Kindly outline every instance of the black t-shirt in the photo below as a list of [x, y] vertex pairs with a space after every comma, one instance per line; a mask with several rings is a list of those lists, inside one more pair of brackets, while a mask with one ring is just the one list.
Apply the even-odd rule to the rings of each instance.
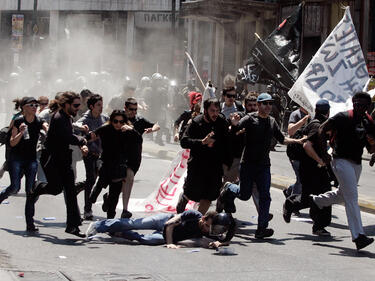
[[[341, 112], [330, 118], [328, 122], [332, 123], [334, 130], [333, 153], [333, 158], [342, 158], [346, 159], [351, 160], [358, 164], [361, 164], [361, 161], [364, 147], [369, 145], [367, 141], [366, 134], [365, 123], [370, 123], [366, 116], [362, 118], [350, 117], [348, 111], [345, 112]], [[368, 126], [374, 127], [373, 123]]]
[[132, 124], [133, 125], [135, 130], [141, 135], [144, 133], [145, 129], [150, 128], [152, 128], [154, 125], [155, 124], [151, 122], [143, 117], [139, 116], [137, 116], [134, 118], [129, 120]]
[[30, 137], [29, 139], [25, 140], [23, 135], [19, 142], [16, 146], [11, 148], [11, 152], [10, 157], [11, 160], [36, 160], [36, 148], [39, 136], [39, 133], [42, 128], [43, 121], [37, 117], [35, 117], [32, 123], [27, 122], [24, 116], [20, 116], [14, 120], [14, 126], [18, 129], [23, 122], [28, 126], [28, 130]]
[[256, 111], [247, 115], [241, 119], [238, 126], [232, 126], [236, 130], [240, 130], [245, 129], [245, 147], [243, 151], [242, 156], [241, 162], [264, 165], [270, 165], [270, 160], [269, 156], [271, 141], [272, 137], [275, 137], [280, 143], [284, 143], [284, 136], [281, 132], [274, 118], [270, 116], [266, 118], [261, 118]]
[[[181, 215], [181, 222], [177, 225], [174, 227], [172, 235], [173, 239], [173, 243], [177, 243], [177, 242], [189, 239], [196, 238], [200, 238], [204, 235], [199, 227], [199, 220], [201, 219], [202, 215], [201, 213], [195, 210], [186, 210], [188, 211], [184, 211]], [[165, 239], [165, 227], [163, 233]]]
[[[314, 119], [309, 123], [307, 124], [303, 131], [303, 135], [306, 135], [308, 140], [311, 142], [314, 149], [320, 158], [321, 157], [323, 156], [323, 152], [321, 150], [319, 136], [318, 131], [319, 133], [319, 128], [322, 122], [316, 119]], [[309, 164], [317, 166], [317, 162], [305, 153], [303, 159], [300, 161], [304, 161]]]
[[136, 173], [138, 170], [141, 160], [141, 153], [142, 139], [140, 135], [134, 130], [123, 132], [120, 130], [115, 130], [113, 126], [109, 124], [107, 124], [95, 130], [95, 134], [100, 137], [102, 147], [102, 151], [101, 158], [104, 164], [108, 167], [112, 167], [121, 163], [126, 159], [127, 165]]

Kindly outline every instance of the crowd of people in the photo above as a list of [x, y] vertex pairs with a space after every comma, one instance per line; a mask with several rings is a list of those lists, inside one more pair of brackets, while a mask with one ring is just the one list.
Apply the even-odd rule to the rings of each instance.
[[[143, 218], [133, 219], [128, 207], [135, 176], [141, 164], [143, 136], [156, 134], [155, 141], [161, 144], [172, 139], [171, 129], [167, 128], [168, 96], [163, 94], [163, 76], [157, 73], [150, 78], [144, 76], [138, 88], [127, 84], [120, 96], [115, 96], [105, 104], [102, 96], [85, 89], [78, 94], [72, 91], [60, 92], [50, 101], [48, 97], [25, 97], [15, 101], [18, 111], [13, 117], [6, 134], [6, 161], [0, 169], [10, 171], [10, 185], [0, 192], [0, 202], [21, 189], [21, 178], [25, 176], [26, 204], [25, 208], [26, 228], [27, 232], [39, 232], [34, 223], [35, 206], [40, 196], [64, 194], [67, 217], [65, 231], [79, 237], [89, 237], [97, 233], [107, 233], [148, 245], [167, 244], [167, 248], [176, 248], [178, 242], [186, 239], [206, 237], [213, 239], [207, 246], [216, 248], [228, 244], [235, 232], [235, 221], [232, 214], [236, 212], [235, 198], [246, 201], [252, 196], [258, 213], [258, 225], [254, 236], [259, 239], [271, 237], [275, 231], [267, 226], [274, 216], [270, 211], [271, 164], [269, 155], [275, 140], [288, 146], [288, 156], [296, 176], [296, 182], [284, 191], [283, 217], [286, 223], [290, 222], [291, 214], [308, 207], [313, 221], [312, 234], [320, 236], [332, 235], [325, 229], [330, 223], [332, 215], [331, 204], [344, 202], [352, 239], [359, 251], [375, 240], [366, 236], [363, 230], [358, 202], [357, 186], [361, 171], [361, 157], [365, 146], [371, 154], [375, 152], [375, 124], [369, 112], [372, 101], [369, 93], [361, 92], [353, 94], [353, 110], [342, 112], [330, 118], [330, 103], [324, 99], [317, 100], [314, 117], [301, 107], [291, 114], [288, 127], [288, 137], [283, 134], [277, 121], [271, 115], [275, 99], [268, 93], [249, 92], [241, 101], [234, 86], [224, 88], [219, 100], [214, 91], [202, 93], [195, 87], [188, 88], [178, 114], [174, 114], [174, 124], [173, 139], [190, 152], [185, 183], [176, 207], [177, 214], [159, 214]], [[80, 229], [83, 220], [94, 220], [92, 206], [106, 187], [109, 191], [103, 194], [102, 210], [107, 214], [107, 219], [91, 223], [85, 234]], [[76, 182], [76, 163], [81, 157], [84, 162], [86, 176], [84, 182]], [[84, 190], [84, 210], [82, 218], [76, 195]], [[189, 199], [199, 203], [198, 210], [185, 210]], [[116, 207], [122, 193], [123, 211], [116, 219]], [[139, 234], [137, 229], [150, 229], [156, 231], [151, 234]], [[216, 210], [210, 210], [211, 203], [216, 200]], [[138, 114], [138, 109], [145, 113], [145, 118]], [[332, 148], [332, 155], [328, 153], [328, 148]], [[332, 191], [332, 185], [339, 187]]]

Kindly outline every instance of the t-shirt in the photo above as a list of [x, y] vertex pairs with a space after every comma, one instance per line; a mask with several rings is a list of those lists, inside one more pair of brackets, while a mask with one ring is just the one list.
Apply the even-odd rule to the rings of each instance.
[[10, 157], [11, 160], [36, 160], [36, 148], [39, 136], [39, 133], [42, 128], [43, 121], [37, 117], [35, 117], [32, 123], [27, 122], [24, 116], [20, 116], [14, 120], [14, 127], [19, 128], [22, 123], [24, 123], [28, 126], [28, 130], [30, 138], [25, 140], [23, 135], [19, 142], [16, 146], [12, 147]]
[[270, 148], [272, 137], [276, 138], [280, 143], [284, 143], [284, 136], [280, 130], [275, 120], [272, 116], [265, 118], [260, 117], [257, 112], [247, 114], [247, 115], [241, 119], [238, 126], [233, 126], [234, 129], [240, 130], [245, 129], [245, 147], [242, 154], [241, 163], [249, 163], [263, 165], [270, 165], [270, 160], [269, 156]]
[[[321, 156], [322, 158], [323, 154], [321, 150], [319, 136], [318, 131], [319, 133], [319, 128], [322, 122], [319, 120], [315, 119], [308, 123], [303, 131], [303, 134], [307, 136], [307, 140], [311, 142], [314, 149], [320, 158]], [[317, 162], [305, 153], [303, 159], [300, 159], [312, 165], [317, 165]]]
[[[335, 128], [335, 134], [333, 144], [333, 158], [342, 158], [354, 161], [355, 163], [360, 164], [362, 159], [363, 149], [365, 146], [369, 145], [367, 141], [365, 125], [369, 123], [368, 119], [365, 117], [359, 119], [354, 116], [351, 119], [347, 111], [345, 112], [341, 112], [330, 118], [328, 122], [333, 123], [333, 128]], [[375, 125], [368, 124], [373, 128]]]
[[144, 133], [145, 129], [150, 128], [152, 128], [154, 125], [155, 124], [151, 122], [145, 118], [140, 116], [136, 116], [135, 118], [129, 120], [132, 124], [133, 125], [135, 130], [141, 135]]
[[293, 111], [290, 116], [289, 119], [288, 124], [292, 124], [296, 123], [306, 116], [307, 114], [303, 112], [299, 109], [298, 109], [294, 111]]
[[[199, 220], [201, 219], [202, 215], [201, 213], [195, 210], [187, 210], [189, 211], [184, 211], [181, 215], [181, 222], [177, 225], [174, 227], [172, 235], [173, 241], [173, 243], [177, 243], [177, 242], [189, 239], [196, 238], [200, 238], [204, 235], [199, 227]], [[164, 238], [166, 238], [165, 235], [165, 227], [163, 233]]]

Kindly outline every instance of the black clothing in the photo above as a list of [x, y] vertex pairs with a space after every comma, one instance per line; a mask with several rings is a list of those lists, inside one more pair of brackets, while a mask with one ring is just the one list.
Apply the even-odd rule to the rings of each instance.
[[118, 181], [120, 182], [111, 182], [109, 185], [109, 191], [107, 201], [108, 204], [107, 219], [111, 219], [115, 217], [116, 213], [116, 208], [122, 189], [122, 181]]
[[34, 197], [44, 194], [58, 195], [64, 190], [64, 197], [66, 205], [67, 215], [67, 228], [71, 228], [78, 227], [81, 223], [80, 211], [78, 206], [74, 181], [74, 173], [71, 165], [72, 163], [72, 151], [69, 147], [69, 145], [84, 145], [84, 138], [73, 134], [72, 118], [66, 114], [63, 110], [61, 110], [53, 114], [45, 143], [46, 149], [43, 150], [40, 161], [46, 176], [48, 183], [42, 183], [37, 186], [33, 193]]
[[[197, 202], [203, 199], [212, 201], [218, 197], [222, 181], [222, 177], [223, 173], [222, 164], [225, 164], [230, 167], [232, 161], [231, 146], [229, 141], [228, 124], [224, 117], [220, 115], [215, 122], [206, 122], [203, 115], [199, 115], [192, 120], [180, 141], [181, 147], [190, 149], [190, 156], [188, 162], [188, 168], [187, 175], [184, 186], [184, 194], [190, 199]], [[212, 148], [202, 144], [202, 140], [213, 130], [215, 141]]]
[[39, 137], [39, 133], [42, 128], [43, 121], [36, 116], [35, 117], [32, 123], [28, 123], [24, 116], [20, 116], [14, 120], [14, 126], [18, 129], [23, 122], [27, 125], [27, 129], [29, 133], [30, 138], [26, 140], [23, 135], [19, 142], [15, 147], [11, 147], [10, 156], [10, 160], [36, 160], [36, 148]]
[[[180, 241], [187, 240], [185, 239], [199, 238], [203, 237], [203, 233], [199, 227], [199, 221], [203, 215], [199, 212], [194, 210], [189, 210], [182, 213], [181, 214], [181, 222], [176, 225], [173, 230], [172, 236], [173, 240], [174, 245], [175, 244]], [[165, 234], [166, 227], [164, 227], [163, 234], [163, 235], [166, 240], [166, 232]]]
[[[302, 192], [301, 196], [292, 195], [288, 198], [292, 203], [291, 208], [294, 211], [298, 211], [305, 208], [310, 208], [310, 216], [313, 221], [313, 231], [314, 231], [327, 227], [331, 222], [331, 218], [332, 210], [331, 206], [320, 209], [315, 205], [310, 205], [309, 195], [317, 195], [322, 194], [331, 190], [330, 177], [328, 171], [329, 167], [319, 167], [317, 162], [306, 154], [300, 160], [300, 166], [299, 170], [302, 187]], [[319, 136], [318, 130], [322, 122], [325, 121], [325, 117], [317, 114], [314, 119], [307, 125], [303, 131], [304, 135], [306, 135], [308, 140], [312, 143], [313, 148], [320, 158], [327, 151], [321, 151]]]
[[333, 158], [342, 158], [353, 161], [357, 164], [361, 164], [361, 161], [364, 147], [369, 145], [366, 136], [366, 128], [367, 124], [372, 129], [374, 129], [374, 125], [365, 116], [362, 118], [357, 118], [356, 116], [350, 117], [348, 111], [346, 112], [341, 112], [330, 118], [328, 121], [334, 129], [334, 134], [332, 143], [333, 147]]
[[284, 136], [281, 132], [275, 120], [272, 116], [265, 118], [259, 117], [257, 111], [246, 115], [245, 117], [241, 119], [238, 126], [232, 126], [233, 131], [235, 132], [244, 128], [245, 130], [245, 147], [243, 151], [242, 156], [241, 163], [245, 162], [262, 165], [270, 165], [270, 160], [269, 155], [272, 137], [276, 138], [280, 143], [284, 143]]
[[145, 129], [150, 128], [152, 128], [154, 125], [155, 124], [151, 122], [145, 118], [140, 116], [134, 116], [136, 117], [128, 120], [133, 124], [135, 130], [141, 135], [144, 133]]
[[[179, 132], [179, 139], [181, 139], [185, 131], [189, 121], [191, 119], [192, 115], [192, 110], [185, 110], [177, 119], [174, 123], [174, 127], [179, 127], [181, 125]], [[181, 123], [182, 122], [182, 125]]]
[[61, 110], [52, 115], [50, 126], [47, 135], [45, 146], [51, 155], [56, 158], [62, 161], [69, 162], [69, 166], [71, 163], [71, 154], [72, 152], [68, 145], [76, 145], [80, 146], [84, 145], [84, 138], [80, 136], [73, 134], [72, 119], [73, 118], [68, 115], [62, 110]]
[[123, 132], [120, 130], [115, 130], [113, 126], [109, 124], [107, 124], [95, 130], [95, 134], [100, 137], [103, 151], [101, 157], [104, 166], [108, 167], [109, 172], [114, 169], [115, 166], [125, 162], [127, 166], [132, 169], [135, 174], [138, 170], [140, 165], [141, 159], [141, 154], [142, 138], [138, 132], [134, 130], [131, 130]]

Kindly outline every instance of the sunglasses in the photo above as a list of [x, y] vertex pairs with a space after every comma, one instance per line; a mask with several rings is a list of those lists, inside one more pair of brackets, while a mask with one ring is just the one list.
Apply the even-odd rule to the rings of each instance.
[[35, 103], [31, 103], [33, 104], [26, 104], [26, 106], [33, 107], [37, 108], [39, 105]]
[[137, 108], [126, 108], [130, 111], [137, 111]]
[[234, 98], [237, 96], [234, 94], [227, 94], [225, 95], [229, 98]]
[[126, 122], [123, 120], [114, 119], [112, 122], [115, 124], [119, 124], [117, 123], [123, 124]]
[[266, 101], [264, 102], [262, 102], [260, 103], [266, 106], [267, 105], [271, 105], [272, 107], [273, 103], [272, 101], [267, 101], [269, 102]]
[[73, 104], [71, 105], [75, 108], [79, 108], [81, 104]]

